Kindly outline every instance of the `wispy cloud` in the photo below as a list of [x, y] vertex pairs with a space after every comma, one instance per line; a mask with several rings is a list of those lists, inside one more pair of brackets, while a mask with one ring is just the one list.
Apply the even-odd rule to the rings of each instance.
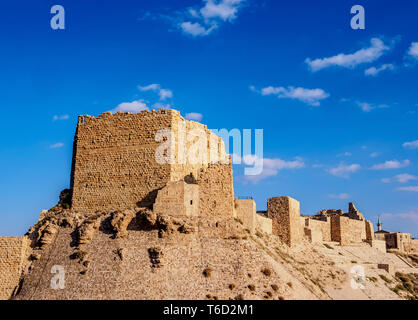
[[373, 170], [381, 170], [396, 169], [406, 167], [410, 165], [410, 160], [407, 159], [402, 161], [394, 160], [387, 161], [383, 163], [374, 165], [370, 168]]
[[130, 102], [124, 102], [120, 104], [115, 108], [110, 112], [117, 112], [119, 111], [122, 112], [126, 112], [137, 113], [145, 110], [149, 110], [149, 109], [146, 104], [146, 102], [142, 99], [138, 100], [137, 100]]
[[418, 225], [418, 210], [414, 210], [404, 213], [384, 213], [380, 215], [381, 218], [385, 220], [393, 220], [397, 221], [402, 220]]
[[418, 140], [414, 140], [416, 141], [406, 142], [401, 145], [405, 148], [413, 149], [417, 149], [418, 147]]
[[418, 186], [410, 186], [406, 187], [401, 187], [397, 188], [397, 190], [402, 191], [417, 192], [418, 192]]
[[364, 112], [369, 112], [375, 109], [389, 108], [389, 106], [385, 104], [383, 104], [377, 105], [364, 102], [357, 102], [357, 104], [361, 109]]
[[378, 152], [374, 152], [370, 154], [370, 157], [374, 158], [379, 156], [379, 153]]
[[349, 199], [350, 197], [350, 195], [346, 193], [342, 193], [338, 194], [329, 194], [328, 197], [334, 199]]
[[65, 120], [69, 119], [69, 115], [65, 114], [66, 115], [54, 115], [53, 117], [53, 121], [64, 120]]
[[173, 97], [173, 93], [171, 90], [162, 88], [160, 84], [149, 84], [151, 85], [142, 86], [138, 86], [138, 89], [141, 91], [151, 91], [155, 92], [159, 95], [159, 99], [162, 101], [168, 99], [166, 98], [171, 98]]
[[330, 95], [321, 89], [308, 89], [300, 87], [294, 87], [290, 86], [286, 88], [284, 87], [275, 87], [271, 86], [261, 89], [261, 91], [257, 90], [254, 86], [250, 86], [250, 89], [255, 92], [257, 92], [264, 96], [271, 95], [275, 95], [279, 98], [286, 98], [295, 99], [305, 103], [309, 105], [315, 106], [319, 106], [321, 101], [328, 98]]
[[396, 182], [402, 183], [406, 183], [412, 180], [418, 180], [418, 177], [413, 175], [407, 174], [401, 174], [397, 175], [392, 178], [384, 178], [383, 177], [382, 182], [387, 183], [395, 181]]
[[365, 70], [365, 75], [368, 76], [376, 76], [380, 73], [386, 70], [394, 70], [395, 68], [396, 67], [392, 64], [384, 64], [378, 67], [374, 67], [374, 66], [369, 68]]
[[345, 178], [349, 178], [350, 174], [354, 173], [361, 169], [361, 165], [357, 164], [346, 165], [342, 163], [338, 166], [330, 169], [327, 171], [332, 175], [339, 177]]
[[313, 72], [315, 72], [328, 67], [337, 66], [347, 68], [353, 68], [360, 64], [373, 62], [380, 58], [382, 55], [390, 49], [390, 46], [385, 44], [381, 39], [377, 38], [372, 38], [370, 42], [370, 46], [366, 48], [361, 49], [353, 53], [349, 54], [340, 53], [340, 54], [333, 56], [324, 58], [320, 58], [312, 60], [308, 57], [305, 61]]
[[258, 161], [262, 161], [263, 165], [263, 171], [258, 175], [245, 175], [244, 179], [255, 184], [262, 180], [272, 176], [276, 176], [281, 170], [292, 169], [298, 169], [306, 167], [304, 161], [300, 158], [296, 158], [290, 161], [283, 160], [279, 158], [267, 158], [259, 159], [254, 155], [248, 155], [243, 157], [243, 163], [250, 166], [255, 164]]
[[54, 149], [63, 147], [64, 145], [64, 143], [60, 142], [53, 144], [49, 146], [50, 149]]
[[200, 113], [190, 112], [192, 113], [186, 113], [185, 118], [186, 116], [186, 119], [190, 120], [201, 121], [203, 117], [204, 116]]
[[338, 156], [336, 157], [346, 156], [347, 157], [352, 156], [352, 153], [348, 152], [344, 152], [336, 155]]

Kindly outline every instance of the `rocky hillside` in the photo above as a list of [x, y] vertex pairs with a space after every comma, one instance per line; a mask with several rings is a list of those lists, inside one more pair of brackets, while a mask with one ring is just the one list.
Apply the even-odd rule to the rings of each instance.
[[[79, 214], [66, 210], [44, 212], [39, 221], [27, 234], [31, 241], [32, 250], [19, 289], [13, 299], [281, 299], [407, 299], [416, 296], [413, 273], [418, 273], [417, 269], [406, 263], [394, 254], [382, 253], [366, 244], [342, 247], [335, 243], [312, 245], [306, 241], [301, 246], [290, 248], [280, 242], [276, 236], [259, 233], [252, 234], [245, 230], [239, 220], [217, 221], [212, 219], [194, 218], [180, 219], [154, 214], [150, 209], [138, 209], [119, 212], [108, 212], [89, 214]], [[352, 276], [349, 271], [355, 265], [362, 265], [366, 271], [365, 289], [352, 290], [350, 283]], [[65, 273], [65, 289], [51, 289], [52, 266], [62, 266]], [[404, 279], [377, 268], [377, 263], [390, 263], [403, 272]], [[405, 278], [409, 286], [405, 288]]]

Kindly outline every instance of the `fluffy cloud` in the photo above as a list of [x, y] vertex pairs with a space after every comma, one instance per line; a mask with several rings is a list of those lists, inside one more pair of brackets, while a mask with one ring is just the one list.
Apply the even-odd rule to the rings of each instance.
[[117, 111], [123, 112], [127, 112], [136, 113], [140, 112], [144, 110], [149, 110], [149, 109], [144, 101], [145, 100], [139, 99], [141, 100], [137, 100], [130, 102], [124, 102], [120, 104], [114, 109], [110, 112], [119, 112]]
[[204, 116], [200, 113], [190, 112], [192, 113], [186, 113], [185, 118], [186, 116], [186, 119], [190, 120], [201, 121], [203, 117]]
[[251, 90], [259, 93], [264, 96], [269, 95], [275, 95], [279, 98], [286, 98], [295, 99], [305, 103], [309, 105], [316, 106], [320, 105], [321, 100], [327, 99], [330, 95], [321, 89], [308, 89], [300, 87], [294, 87], [290, 86], [286, 88], [284, 87], [275, 87], [271, 86], [261, 89], [261, 91], [256, 90], [254, 86], [250, 86]]
[[342, 193], [338, 194], [331, 194], [327, 195], [330, 197], [328, 198], [337, 199], [346, 199], [350, 198], [350, 195], [346, 193]]
[[414, 141], [402, 143], [404, 144], [402, 145], [404, 148], [417, 149], [418, 147], [418, 140], [416, 140]]
[[184, 33], [195, 37], [202, 36], [206, 36], [219, 27], [222, 23], [231, 22], [236, 19], [238, 11], [246, 0], [203, 0], [203, 6], [199, 8], [189, 8], [187, 11], [188, 17], [186, 17], [192, 21], [183, 21], [178, 24], [180, 28]]
[[308, 57], [305, 61], [313, 72], [315, 72], [328, 67], [337, 66], [348, 68], [353, 68], [359, 64], [368, 63], [375, 61], [378, 59], [386, 52], [391, 48], [383, 43], [385, 42], [378, 38], [372, 38], [370, 46], [366, 48], [361, 49], [353, 53], [349, 54], [340, 53], [340, 54], [331, 57], [321, 58], [312, 60]]
[[69, 119], [69, 115], [65, 114], [66, 115], [54, 115], [53, 117], [53, 121], [61, 120], [65, 120]]
[[418, 180], [418, 177], [413, 175], [407, 174], [399, 174], [392, 178], [384, 178], [383, 177], [382, 182], [387, 183], [392, 182], [390, 181], [395, 181], [401, 183], [406, 183], [410, 181], [411, 180]]
[[161, 88], [160, 84], [149, 84], [151, 85], [143, 86], [138, 86], [138, 89], [141, 91], [153, 91], [158, 93], [159, 97], [160, 100], [164, 100], [168, 98], [172, 98], [173, 96], [172, 90]]
[[63, 147], [65, 145], [61, 142], [60, 142], [53, 144], [49, 146], [50, 149], [54, 149]]
[[[253, 183], [258, 183], [259, 181], [278, 174], [280, 170], [291, 169], [297, 169], [304, 168], [305, 164], [303, 160], [299, 158], [295, 158], [294, 160], [290, 161], [286, 161], [279, 158], [266, 158], [260, 159], [256, 157], [258, 156], [252, 155], [247, 155], [242, 158], [244, 164], [250, 166], [254, 165], [258, 162], [262, 161], [263, 171], [258, 175], [248, 175], [244, 176], [245, 180], [249, 181]], [[234, 159], [237, 160], [236, 154]]]
[[393, 160], [387, 161], [381, 164], [377, 164], [371, 167], [372, 170], [379, 170], [396, 169], [406, 167], [410, 165], [410, 161], [407, 159], [403, 161]]
[[418, 42], [412, 42], [410, 48], [409, 48], [407, 53], [409, 57], [412, 57], [414, 59], [418, 59]]
[[344, 165], [346, 164], [341, 164], [337, 167], [329, 169], [329, 173], [332, 175], [339, 177], [345, 178], [349, 178], [350, 174], [353, 173], [354, 173], [361, 169], [361, 166], [358, 164]]
[[369, 112], [375, 109], [378, 109], [387, 108], [390, 106], [383, 104], [377, 105], [364, 102], [357, 102], [357, 105], [361, 108], [363, 112]]
[[349, 157], [347, 156], [352, 156], [352, 153], [348, 152], [344, 152], [336, 155], [338, 156], [337, 157], [346, 156]]
[[365, 70], [365, 75], [368, 76], [376, 76], [381, 72], [387, 70], [394, 70], [395, 66], [392, 64], [384, 64], [379, 67], [372, 67]]
[[418, 186], [409, 186], [407, 187], [403, 187], [397, 188], [397, 190], [402, 191], [418, 192]]

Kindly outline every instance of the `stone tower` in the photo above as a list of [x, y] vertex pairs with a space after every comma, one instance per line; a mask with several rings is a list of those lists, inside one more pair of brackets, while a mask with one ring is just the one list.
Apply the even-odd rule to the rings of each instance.
[[[178, 111], [161, 109], [136, 113], [104, 113], [96, 117], [84, 115], [79, 117], [74, 140], [71, 179], [72, 201], [72, 210], [87, 213], [99, 210], [121, 210], [138, 207], [153, 207], [158, 191], [171, 182], [182, 181], [199, 184], [199, 214], [218, 215], [233, 215], [234, 200], [231, 161], [226, 154], [223, 140], [201, 123], [185, 120]], [[188, 152], [198, 141], [205, 152], [195, 161], [189, 161]], [[161, 147], [165, 144], [169, 148], [160, 153]], [[162, 159], [170, 159], [167, 161], [159, 161]]]

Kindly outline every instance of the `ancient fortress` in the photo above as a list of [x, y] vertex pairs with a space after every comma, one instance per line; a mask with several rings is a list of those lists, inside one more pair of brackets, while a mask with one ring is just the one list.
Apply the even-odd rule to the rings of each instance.
[[[300, 216], [300, 202], [287, 196], [279, 196], [268, 199], [267, 212], [257, 212], [255, 201], [236, 199], [234, 195], [232, 165], [229, 157], [226, 153], [223, 141], [202, 124], [185, 120], [177, 110], [160, 110], [137, 113], [104, 113], [96, 117], [83, 115], [79, 117], [74, 140], [71, 176], [69, 209], [61, 203], [56, 207], [42, 213], [39, 223], [24, 237], [0, 238], [0, 299], [7, 299], [21, 291], [24, 297], [37, 297], [29, 283], [41, 283], [28, 266], [28, 261], [34, 262], [34, 270], [40, 270], [35, 264], [43, 262], [45, 250], [59, 250], [51, 247], [63, 239], [73, 239], [77, 251], [73, 253], [86, 269], [79, 272], [84, 275], [90, 263], [81, 248], [94, 240], [93, 234], [107, 228], [122, 238], [130, 230], [156, 230], [160, 238], [172, 228], [172, 233], [190, 234], [197, 230], [209, 238], [219, 238], [232, 230], [232, 225], [238, 222], [252, 235], [258, 233], [274, 236], [281, 242], [290, 247], [301, 245], [305, 240], [312, 243], [335, 242], [342, 246], [357, 243], [365, 243], [385, 253], [387, 245], [384, 237], [375, 237], [372, 223], [365, 219], [351, 202], [346, 213], [341, 210], [323, 210], [312, 216]], [[207, 152], [196, 161], [192, 161], [184, 155], [200, 137]], [[148, 248], [153, 268], [160, 264], [163, 248]], [[170, 145], [170, 150], [159, 150], [162, 144]], [[115, 248], [121, 260], [123, 249]], [[106, 240], [95, 244], [99, 248]], [[148, 223], [146, 228], [141, 226], [144, 221]], [[409, 243], [402, 243], [403, 250]]]

